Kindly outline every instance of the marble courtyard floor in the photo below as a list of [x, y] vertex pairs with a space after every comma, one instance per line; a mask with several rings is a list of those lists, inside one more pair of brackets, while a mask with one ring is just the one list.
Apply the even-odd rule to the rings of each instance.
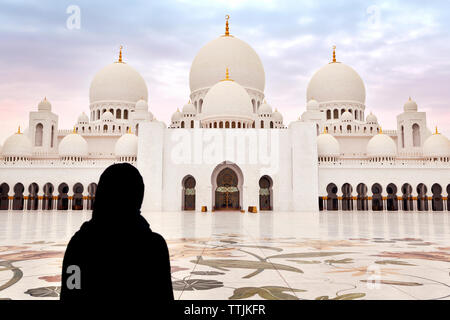
[[[430, 213], [408, 212], [392, 213], [382, 212], [260, 213], [256, 214], [232, 212], [200, 213], [179, 212], [167, 213], [143, 213], [154, 231], [166, 237], [170, 252], [174, 293], [176, 299], [450, 299], [450, 213]], [[58, 299], [60, 282], [60, 270], [66, 244], [83, 221], [90, 219], [90, 212], [38, 212], [34, 213], [0, 212], [0, 299]]]

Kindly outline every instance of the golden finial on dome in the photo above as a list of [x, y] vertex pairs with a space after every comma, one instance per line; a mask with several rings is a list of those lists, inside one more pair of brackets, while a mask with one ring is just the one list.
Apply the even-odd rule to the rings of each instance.
[[20, 125], [19, 124], [17, 134], [22, 134], [20, 129]]
[[226, 75], [225, 79], [221, 80], [224, 81], [232, 81], [234, 80], [230, 79], [229, 74], [229, 70], [230, 69], [226, 68]]
[[437, 126], [435, 126], [435, 134], [439, 134]]
[[332, 49], [333, 47], [333, 58], [332, 62], [335, 63], [336, 63], [336, 55], [335, 48], [336, 50], [336, 45], [333, 45]]
[[226, 21], [225, 34], [225, 36], [230, 36], [229, 31], [229, 25], [228, 21], [230, 17], [228, 14], [225, 16]]
[[383, 134], [382, 128], [380, 125], [379, 130], [379, 134]]
[[119, 54], [119, 58], [117, 62], [118, 63], [123, 63], [122, 56], [122, 51], [123, 47], [124, 46], [120, 45]]
[[73, 132], [73, 134], [77, 133], [76, 127], [74, 125], [73, 130], [72, 134]]

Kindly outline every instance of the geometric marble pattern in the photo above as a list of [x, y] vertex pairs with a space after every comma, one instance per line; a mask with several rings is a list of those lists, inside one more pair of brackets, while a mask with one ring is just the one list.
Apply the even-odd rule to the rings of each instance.
[[[450, 299], [450, 214], [446, 212], [330, 212], [308, 213], [278, 212], [247, 213], [231, 212], [199, 213], [185, 212], [143, 212], [153, 231], [162, 234], [168, 243], [172, 270], [172, 279], [175, 299], [411, 299]], [[59, 299], [61, 264], [67, 242], [83, 222], [90, 219], [90, 212], [1, 212], [0, 217], [0, 299]], [[121, 275], [132, 281], [136, 281], [135, 275]]]

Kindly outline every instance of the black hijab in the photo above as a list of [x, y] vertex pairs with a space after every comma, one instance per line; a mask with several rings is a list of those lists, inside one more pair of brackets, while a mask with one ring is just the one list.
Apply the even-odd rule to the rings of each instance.
[[100, 178], [95, 197], [91, 222], [96, 225], [116, 225], [133, 224], [137, 222], [141, 222], [140, 209], [142, 204], [144, 193], [144, 186], [143, 179], [138, 170], [133, 166], [127, 163], [120, 163], [109, 166], [102, 174]]

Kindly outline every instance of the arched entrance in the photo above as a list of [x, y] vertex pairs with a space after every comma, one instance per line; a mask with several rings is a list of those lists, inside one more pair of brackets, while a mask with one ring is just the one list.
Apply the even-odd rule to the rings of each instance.
[[214, 210], [238, 210], [242, 209], [243, 189], [243, 175], [241, 169], [235, 164], [231, 162], [225, 161], [220, 164], [214, 169], [211, 177], [212, 189], [212, 205]]
[[368, 198], [367, 193], [368, 189], [366, 185], [363, 183], [361, 183], [357, 185], [357, 210], [363, 211], [367, 211], [368, 209]]
[[190, 175], [184, 177], [182, 182], [183, 188], [183, 197], [182, 202], [183, 200], [182, 209], [188, 211], [195, 210], [195, 191], [196, 181], [194, 177]]
[[74, 191], [72, 205], [72, 210], [83, 210], [83, 201], [84, 203], [83, 194], [84, 188], [82, 184], [80, 183], [76, 183], [73, 187], [73, 193]]
[[27, 204], [27, 210], [37, 210], [38, 208], [38, 200], [39, 202], [38, 195], [39, 188], [38, 185], [35, 183], [31, 183], [28, 188], [29, 194]]
[[93, 210], [94, 203], [95, 199], [95, 196], [97, 188], [97, 184], [95, 183], [90, 183], [88, 187], [88, 194], [87, 210]]
[[68, 210], [68, 205], [69, 195], [68, 197], [69, 188], [67, 184], [65, 183], [61, 183], [58, 188], [59, 193], [57, 203], [57, 210]]
[[371, 191], [372, 189], [372, 211], [383, 211], [383, 205], [382, 192], [382, 188], [380, 184], [376, 183], [372, 186]]
[[352, 191], [353, 191], [352, 187], [349, 183], [345, 183], [342, 187], [342, 189], [341, 189], [343, 194], [342, 199], [342, 210], [345, 211], [349, 211], [353, 210], [353, 202]]
[[24, 208], [24, 198], [23, 194], [24, 190], [24, 185], [21, 183], [17, 183], [14, 187], [13, 208], [11, 209], [16, 210], [23, 210]]
[[53, 196], [54, 186], [50, 183], [46, 183], [44, 186], [43, 190], [44, 192], [42, 209], [45, 210], [52, 210], [53, 208]]
[[403, 184], [403, 185], [401, 189], [402, 193], [402, 210], [405, 211], [413, 211], [413, 207], [412, 190], [412, 186], [409, 184], [407, 183]]
[[398, 211], [398, 206], [397, 189], [396, 185], [392, 183], [390, 183], [386, 188], [387, 193], [387, 197], [386, 208], [388, 211]]
[[428, 211], [428, 205], [427, 188], [424, 183], [420, 183], [417, 187], [417, 195], [418, 193], [417, 202], [417, 210], [420, 211]]
[[436, 184], [433, 184], [431, 188], [432, 194], [432, 210], [435, 211], [443, 211], [443, 201], [441, 193], [442, 193], [442, 188], [439, 184], [435, 183]]
[[338, 209], [338, 199], [337, 194], [338, 190], [337, 186], [333, 183], [329, 183], [326, 189], [327, 191], [327, 210], [332, 211], [337, 211]]
[[239, 190], [237, 187], [238, 183], [238, 179], [236, 173], [230, 168], [225, 168], [218, 174], [217, 181], [217, 187], [215, 191], [215, 210], [236, 210], [240, 209], [239, 200]]
[[9, 198], [8, 193], [10, 189], [8, 184], [4, 183], [3, 182], [0, 186], [0, 210], [8, 210], [9, 204]]
[[259, 203], [260, 211], [269, 211], [273, 210], [273, 204], [272, 187], [273, 183], [271, 178], [270, 177], [265, 175], [260, 178], [259, 183], [260, 190], [259, 191]]

